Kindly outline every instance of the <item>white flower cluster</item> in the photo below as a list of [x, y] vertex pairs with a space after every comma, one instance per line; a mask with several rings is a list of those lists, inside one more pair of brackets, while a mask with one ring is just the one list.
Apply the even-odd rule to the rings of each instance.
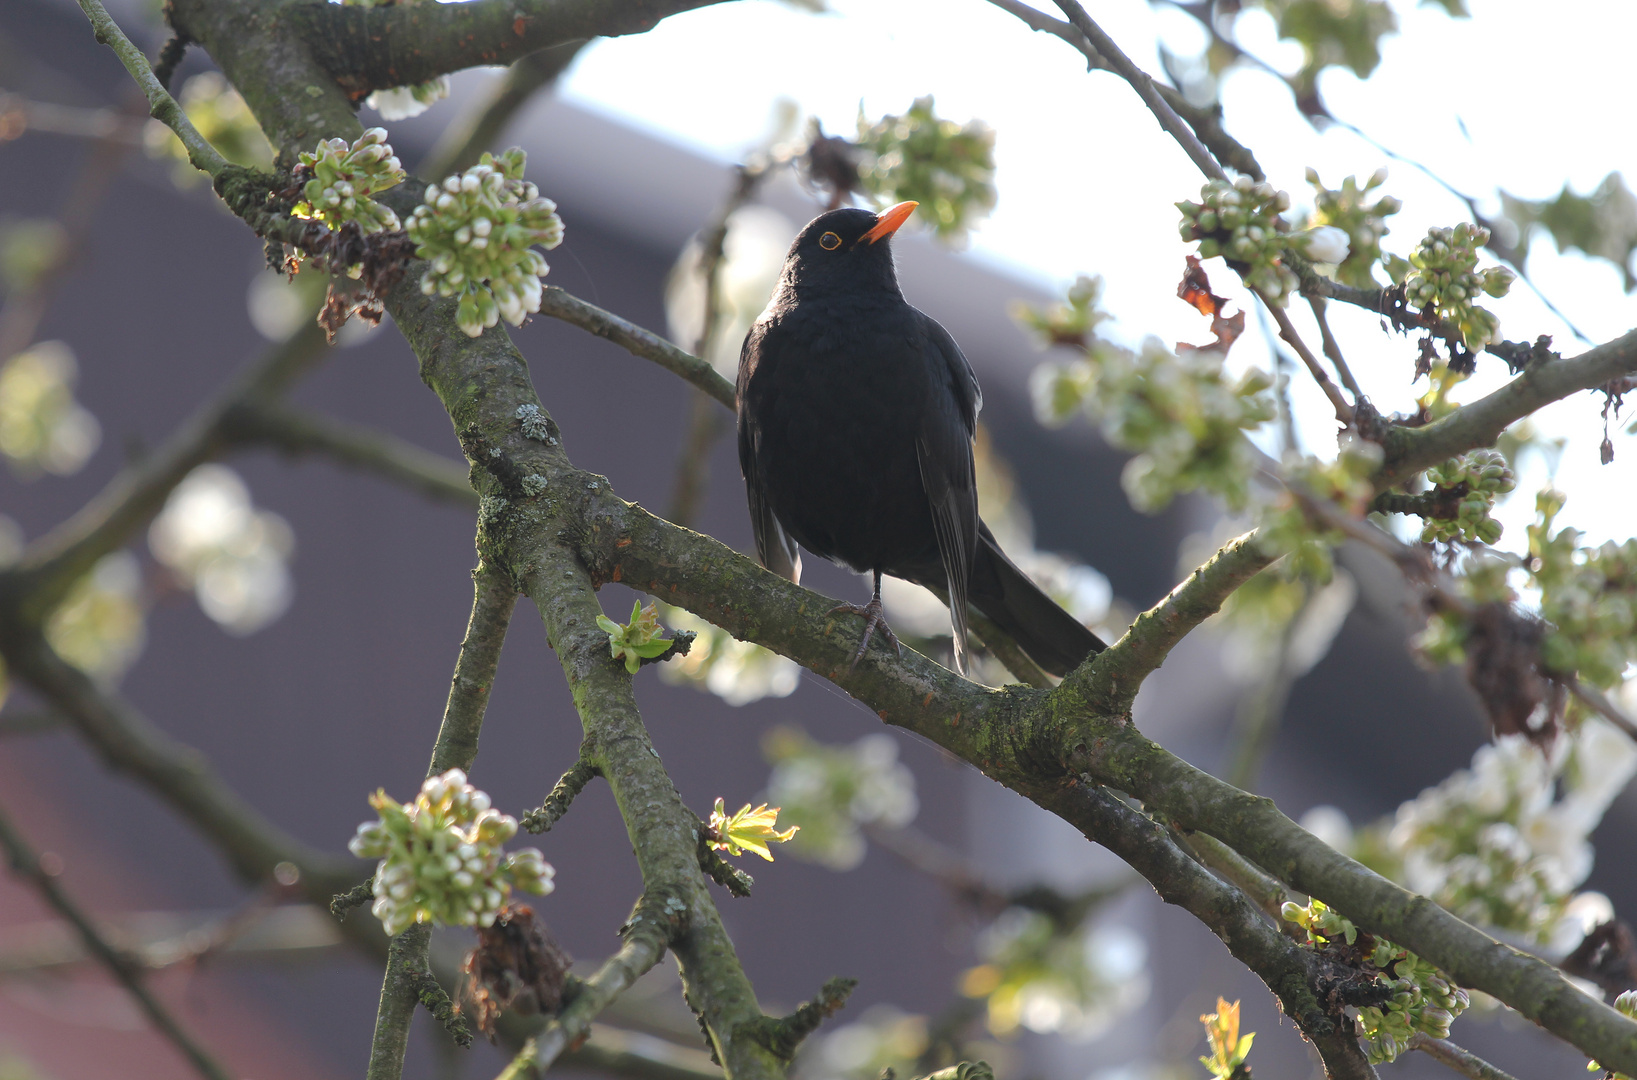
[[859, 829], [866, 824], [898, 829], [910, 823], [919, 811], [913, 773], [899, 761], [897, 743], [887, 734], [871, 734], [846, 747], [819, 744], [798, 730], [784, 727], [769, 734], [764, 750], [774, 766], [768, 782], [767, 802], [780, 807], [783, 821], [801, 828], [789, 846], [792, 853], [841, 871], [853, 868], [862, 861], [866, 846]]
[[1147, 998], [1149, 986], [1145, 973], [1146, 948], [1141, 938], [1126, 926], [1083, 926], [1066, 933], [1042, 912], [1015, 907], [1008, 909], [978, 937], [978, 950], [985, 963], [964, 973], [961, 989], [969, 997], [987, 997], [989, 1027], [997, 1036], [1008, 1036], [1019, 1027], [1038, 1033], [1060, 1033], [1081, 1040], [1093, 1038]]
[[145, 641], [144, 594], [141, 566], [129, 551], [117, 551], [101, 558], [89, 574], [82, 578], [47, 619], [44, 633], [53, 650], [67, 662], [105, 683], [117, 680], [135, 660]]
[[1472, 302], [1482, 293], [1498, 298], [1506, 295], [1516, 275], [1505, 267], [1491, 267], [1477, 272], [1478, 249], [1488, 243], [1489, 229], [1463, 222], [1453, 228], [1432, 228], [1409, 258], [1410, 271], [1404, 281], [1408, 299], [1422, 309], [1431, 311], [1459, 326], [1467, 347], [1474, 350], [1499, 339], [1499, 320], [1493, 313]]
[[271, 511], [255, 509], [244, 481], [230, 468], [217, 464], [204, 464], [193, 470], [174, 490], [149, 530], [149, 546], [156, 559], [192, 589], [204, 614], [234, 634], [247, 635], [269, 625], [287, 610], [294, 590], [287, 564], [294, 547], [293, 531], [283, 517]]
[[[1224, 257], [1236, 264], [1247, 286], [1261, 291], [1274, 305], [1283, 306], [1285, 297], [1297, 287], [1296, 275], [1279, 260], [1288, 242], [1278, 216], [1290, 207], [1289, 194], [1241, 174], [1232, 183], [1212, 179], [1202, 187], [1201, 202], [1182, 201], [1175, 204], [1183, 215], [1178, 229], [1184, 240], [1198, 240], [1200, 258]], [[1324, 236], [1314, 240], [1326, 255], [1335, 246], [1333, 237]]]
[[351, 144], [338, 137], [321, 141], [314, 153], [302, 152], [298, 158], [313, 176], [303, 185], [303, 200], [292, 209], [295, 216], [317, 220], [334, 230], [349, 221], [356, 222], [365, 234], [397, 230], [400, 223], [394, 211], [370, 197], [403, 182], [407, 175], [386, 139], [385, 128], [372, 127]]
[[1526, 934], [1543, 943], [1575, 928], [1562, 926], [1573, 892], [1590, 873], [1594, 854], [1589, 838], [1608, 807], [1637, 770], [1637, 747], [1604, 720], [1588, 717], [1573, 736], [1562, 738], [1549, 756], [1520, 736], [1506, 736], [1478, 750], [1470, 770], [1462, 770], [1401, 807], [1387, 839], [1390, 850], [1402, 860], [1404, 884], [1470, 921]]
[[391, 122], [415, 117], [426, 111], [435, 103], [448, 97], [451, 91], [451, 80], [447, 74], [422, 83], [375, 91], [365, 99], [365, 104], [376, 110], [383, 120]]
[[72, 393], [78, 370], [73, 351], [61, 341], [45, 341], [15, 355], [0, 365], [0, 452], [21, 475], [33, 476], [43, 472], [66, 476], [78, 471], [100, 444], [101, 430], [96, 418], [76, 401]]
[[416, 254], [432, 264], [420, 281], [423, 294], [459, 298], [457, 321], [464, 333], [475, 338], [502, 319], [519, 326], [527, 315], [539, 311], [542, 292], [541, 279], [549, 270], [545, 259], [531, 246], [537, 244], [549, 250], [562, 242], [563, 224], [552, 201], [541, 197], [535, 184], [521, 179], [527, 155], [514, 147], [498, 157], [485, 153], [477, 165], [426, 189], [425, 202], [413, 211], [405, 229], [417, 245]]
[[454, 769], [426, 780], [414, 802], [401, 805], [379, 790], [369, 799], [381, 819], [362, 823], [348, 847], [359, 858], [379, 858], [372, 911], [389, 935], [396, 935], [417, 922], [486, 927], [493, 923], [513, 888], [545, 895], [553, 890], [554, 871], [537, 849], [527, 848], [506, 855], [501, 846], [517, 833], [516, 820], [491, 808], [490, 796], [469, 784], [463, 771]]

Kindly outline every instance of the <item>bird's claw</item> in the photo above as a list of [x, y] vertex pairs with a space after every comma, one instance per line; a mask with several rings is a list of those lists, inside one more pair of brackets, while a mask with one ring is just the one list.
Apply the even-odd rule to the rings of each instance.
[[830, 610], [830, 614], [845, 612], [858, 615], [866, 619], [866, 630], [849, 666], [849, 671], [854, 670], [866, 652], [875, 632], [879, 629], [898, 656], [902, 657], [902, 650], [899, 641], [886, 620], [883, 606], [877, 597], [864, 606], [848, 603], [843, 603]]

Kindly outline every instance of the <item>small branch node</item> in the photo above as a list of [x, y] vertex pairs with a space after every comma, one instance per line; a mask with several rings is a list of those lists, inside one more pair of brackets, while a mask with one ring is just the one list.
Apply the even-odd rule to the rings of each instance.
[[344, 892], [333, 896], [329, 904], [329, 910], [336, 919], [344, 921], [349, 910], [368, 904], [373, 900], [373, 877]]
[[840, 1010], [857, 984], [857, 979], [837, 977], [827, 981], [814, 999], [801, 1005], [792, 1013], [781, 1018], [766, 1017], [739, 1025], [734, 1032], [735, 1038], [748, 1038], [757, 1042], [783, 1062], [792, 1061], [802, 1041], [828, 1018]]
[[428, 970], [412, 973], [419, 1002], [438, 1020], [455, 1043], [461, 1047], [469, 1049], [473, 1041], [472, 1033], [466, 1019], [434, 976]]
[[600, 775], [599, 767], [582, 759], [562, 776], [539, 808], [526, 812], [520, 820], [521, 827], [532, 833], [543, 833], [549, 831], [566, 813], [573, 801], [593, 777]]

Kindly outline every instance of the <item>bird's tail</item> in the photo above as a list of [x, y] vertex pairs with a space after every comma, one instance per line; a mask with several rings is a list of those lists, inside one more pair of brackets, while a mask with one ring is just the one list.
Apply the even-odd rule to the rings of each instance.
[[1007, 557], [986, 525], [981, 524], [969, 586], [968, 601], [1009, 635], [1046, 672], [1061, 677], [1080, 664], [1085, 658], [1106, 648], [1106, 644], [1042, 591]]

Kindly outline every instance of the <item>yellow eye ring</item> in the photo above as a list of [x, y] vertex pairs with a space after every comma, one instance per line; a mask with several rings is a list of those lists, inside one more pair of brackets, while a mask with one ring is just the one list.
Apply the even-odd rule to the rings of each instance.
[[819, 239], [820, 246], [826, 250], [834, 250], [841, 245], [841, 238], [835, 232], [825, 232]]

